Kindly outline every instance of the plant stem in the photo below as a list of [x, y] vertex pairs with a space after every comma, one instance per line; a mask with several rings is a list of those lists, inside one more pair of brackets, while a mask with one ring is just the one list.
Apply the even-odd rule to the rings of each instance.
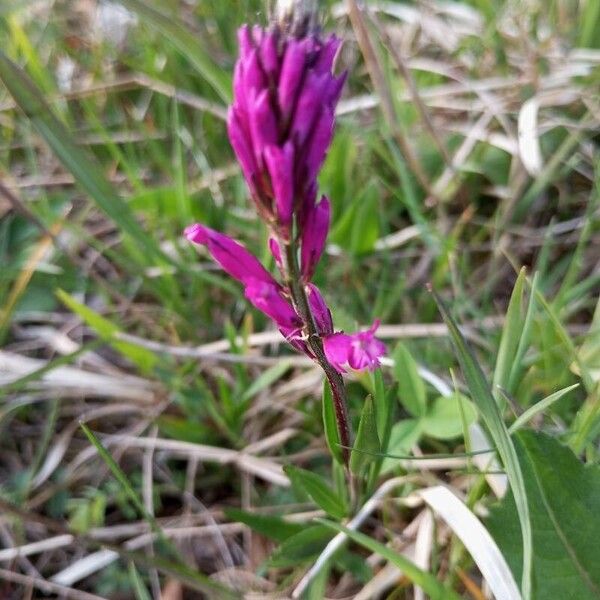
[[351, 431], [347, 408], [347, 400], [346, 389], [341, 374], [330, 364], [325, 355], [321, 338], [312, 313], [304, 285], [302, 284], [294, 240], [285, 241], [279, 238], [279, 245], [282, 250], [281, 254], [284, 275], [291, 297], [295, 309], [302, 319], [307, 337], [307, 343], [314, 355], [316, 360], [323, 370], [331, 387], [337, 424], [344, 462], [348, 472], [351, 442]]

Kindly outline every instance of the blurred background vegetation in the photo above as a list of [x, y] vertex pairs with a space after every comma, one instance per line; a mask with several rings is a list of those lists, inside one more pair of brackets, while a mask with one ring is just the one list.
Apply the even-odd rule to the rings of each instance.
[[[311, 520], [315, 503], [291, 487], [280, 465], [291, 463], [326, 474], [330, 465], [321, 422], [321, 373], [280, 342], [279, 335], [208, 258], [181, 239], [184, 226], [198, 220], [238, 238], [268, 263], [267, 232], [252, 210], [224, 126], [239, 24], [267, 21], [263, 1], [102, 2], [93, 0], [5, 0], [0, 8], [0, 570], [0, 597], [157, 598], [228, 596], [215, 582], [262, 597], [292, 588], [328, 539], [323, 534], [273, 558], [273, 546], [299, 531], [268, 516], [289, 515], [295, 523]], [[336, 326], [348, 329], [382, 319], [381, 333], [397, 363], [383, 375], [400, 398], [389, 453], [453, 454], [477, 447], [464, 431], [476, 414], [437, 401], [443, 390], [464, 389], [445, 325], [425, 285], [428, 281], [452, 310], [490, 382], [508, 423], [554, 391], [579, 384], [530, 421], [596, 465], [600, 430], [600, 310], [600, 245], [598, 144], [600, 119], [600, 2], [592, 0], [414, 1], [322, 4], [323, 26], [345, 40], [336, 69], [349, 71], [334, 142], [319, 182], [334, 206], [331, 244], [315, 279], [333, 309]], [[311, 597], [421, 598], [406, 578], [381, 576], [380, 566], [355, 547], [325, 571]], [[386, 458], [384, 472], [397, 475], [415, 471], [421, 479], [406, 485], [404, 496], [436, 481], [445, 483], [484, 511], [499, 496], [492, 479], [473, 474], [471, 461], [421, 467]], [[431, 537], [429, 570], [466, 598], [485, 598], [485, 585], [462, 544], [444, 528]], [[419, 508], [396, 505], [369, 524], [373, 537], [395, 541], [397, 550], [414, 542]], [[352, 418], [358, 418], [369, 380], [350, 381]], [[415, 409], [405, 383], [407, 370], [414, 376], [423, 407]], [[225, 509], [240, 508], [266, 517], [259, 524]], [[517, 275], [523, 273], [509, 322], [505, 317]], [[10, 550], [36, 542], [42, 546], [24, 555]], [[99, 453], [91, 441], [103, 444], [116, 463]], [[562, 597], [556, 588], [539, 598]], [[149, 533], [161, 529], [153, 545]]]

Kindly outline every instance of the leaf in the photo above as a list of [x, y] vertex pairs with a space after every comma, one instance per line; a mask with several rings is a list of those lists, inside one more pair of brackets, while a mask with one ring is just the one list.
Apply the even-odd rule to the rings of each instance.
[[98, 205], [137, 245], [137, 257], [148, 263], [149, 258], [157, 259], [168, 264], [174, 263], [160, 249], [159, 245], [146, 233], [135, 219], [129, 207], [118, 195], [104, 176], [100, 166], [79, 146], [75, 144], [65, 125], [57, 119], [45, 101], [42, 94], [28, 76], [0, 51], [0, 77], [17, 104], [26, 115], [38, 132], [43, 137], [67, 170], [71, 172], [79, 184], [95, 201]]
[[317, 519], [320, 523], [332, 529], [345, 534], [353, 541], [378, 554], [400, 569], [405, 576], [409, 578], [412, 582], [421, 587], [431, 600], [459, 600], [460, 596], [451, 590], [446, 588], [437, 580], [435, 576], [421, 569], [402, 554], [397, 553], [388, 547], [359, 532], [351, 530], [339, 524], [321, 519]]
[[463, 373], [473, 400], [482, 416], [489, 431], [504, 465], [517, 506], [523, 544], [523, 576], [521, 584], [522, 593], [524, 600], [529, 600], [531, 592], [532, 544], [532, 535], [526, 491], [521, 469], [514, 446], [482, 370], [453, 318], [437, 294], [432, 292], [448, 329], [456, 349]]
[[[403, 455], [408, 454], [417, 443], [422, 434], [422, 425], [420, 419], [405, 419], [395, 424], [392, 428], [389, 443], [386, 452], [391, 455]], [[381, 472], [386, 473], [398, 465], [398, 460], [391, 457], [386, 457], [383, 462]]]
[[227, 104], [231, 101], [231, 79], [228, 73], [218, 65], [200, 44], [198, 36], [191, 32], [183, 25], [140, 0], [120, 0], [124, 6], [140, 15], [143, 19], [154, 27], [185, 56]]
[[344, 464], [343, 456], [335, 412], [332, 393], [329, 383], [325, 380], [323, 391], [322, 408], [324, 431], [327, 444], [333, 457], [340, 465]]
[[225, 508], [224, 513], [229, 520], [236, 521], [246, 524], [254, 531], [266, 537], [274, 540], [278, 542], [282, 542], [305, 529], [306, 525], [287, 521], [278, 516], [256, 514], [234, 508]]
[[242, 402], [249, 400], [261, 391], [280, 379], [287, 371], [290, 367], [291, 363], [287, 360], [284, 360], [266, 370], [256, 379], [252, 383], [245, 391], [242, 396]]
[[313, 525], [307, 527], [302, 531], [296, 534], [284, 541], [268, 560], [269, 566], [282, 568], [289, 567], [293, 567], [311, 560], [319, 555], [333, 536], [330, 530], [326, 527], [322, 525]]
[[400, 343], [396, 346], [393, 356], [394, 362], [394, 367], [393, 371], [398, 384], [399, 400], [410, 414], [416, 417], [423, 416], [426, 412], [427, 407], [426, 400], [426, 390], [425, 385], [418, 372], [417, 364], [404, 344]]
[[463, 418], [461, 414], [461, 406], [466, 424], [469, 425], [475, 421], [477, 416], [477, 412], [471, 401], [456, 392], [449, 396], [439, 396], [433, 403], [426, 414], [421, 420], [422, 429], [425, 434], [431, 437], [439, 439], [452, 439], [464, 432], [463, 422]]
[[560, 399], [569, 392], [579, 387], [579, 384], [573, 384], [546, 397], [524, 411], [512, 424], [509, 428], [509, 433], [512, 434], [522, 427], [536, 415], [543, 411], [544, 411]]
[[493, 379], [493, 392], [497, 399], [499, 398], [498, 393], [498, 387], [510, 391], [508, 385], [511, 371], [519, 343], [521, 337], [523, 333], [523, 291], [526, 278], [526, 269], [524, 266], [520, 271], [512, 292], [507, 311], [497, 356]]
[[331, 239], [350, 252], [355, 255], [365, 254], [372, 251], [380, 234], [378, 201], [379, 192], [375, 184], [371, 184], [361, 193], [357, 194], [351, 205], [345, 209], [343, 215], [331, 233]]
[[379, 453], [381, 449], [377, 430], [377, 426], [372, 397], [368, 395], [365, 400], [365, 403], [362, 411], [355, 443], [354, 447], [357, 451], [352, 450], [350, 461], [350, 468], [353, 473], [359, 474], [373, 460], [373, 456], [365, 453]]
[[314, 473], [291, 465], [285, 465], [284, 470], [290, 479], [293, 486], [309, 495], [317, 505], [334, 518], [341, 519], [345, 517], [347, 512], [347, 508], [344, 502], [327, 484], [321, 477]]
[[128, 566], [129, 578], [133, 588], [135, 594], [136, 600], [151, 600], [151, 596], [146, 588], [142, 579], [137, 570], [133, 561], [130, 561]]
[[[599, 551], [600, 529], [600, 469], [598, 465], [584, 466], [570, 449], [548, 435], [531, 431], [520, 431], [514, 437], [530, 504], [534, 546], [536, 559], [533, 564], [532, 580], [533, 600], [559, 599], [586, 600], [600, 597], [600, 555]], [[486, 524], [507, 559], [516, 578], [521, 575], [522, 548], [519, 540], [515, 504], [512, 495], [507, 495], [500, 504], [492, 508]]]
[[158, 359], [154, 353], [147, 349], [129, 342], [115, 340], [114, 336], [121, 331], [116, 325], [87, 306], [79, 302], [65, 291], [59, 289], [55, 292], [61, 302], [76, 314], [104, 340], [110, 343], [116, 349], [140, 368], [144, 372], [149, 372], [156, 363]]

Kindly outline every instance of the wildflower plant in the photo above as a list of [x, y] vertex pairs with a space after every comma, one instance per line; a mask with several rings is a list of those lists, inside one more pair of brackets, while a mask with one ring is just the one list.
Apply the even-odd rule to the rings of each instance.
[[200, 223], [187, 227], [184, 234], [191, 242], [205, 246], [214, 259], [229, 275], [243, 284], [246, 298], [273, 321], [289, 343], [321, 366], [330, 384], [344, 465], [348, 468], [352, 438], [342, 373], [349, 371], [376, 370], [385, 351], [385, 345], [374, 336], [379, 320], [365, 331], [350, 334], [335, 330], [330, 310], [321, 292], [311, 280], [324, 251], [331, 218], [330, 199], [318, 193], [317, 177], [332, 140], [335, 124], [335, 109], [346, 79], [346, 73], [334, 76], [333, 67], [341, 42], [335, 35], [324, 37], [317, 26], [314, 11], [303, 12], [297, 8], [283, 12], [266, 28], [245, 25], [238, 31], [239, 55], [233, 79], [233, 101], [228, 114], [228, 133], [257, 213], [270, 229], [269, 247], [278, 269], [277, 278], [237, 241]]

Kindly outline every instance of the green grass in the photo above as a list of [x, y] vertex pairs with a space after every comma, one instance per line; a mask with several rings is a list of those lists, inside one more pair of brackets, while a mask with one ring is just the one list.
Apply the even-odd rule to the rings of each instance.
[[[387, 3], [388, 11], [351, 20], [332, 2], [323, 2], [324, 26], [345, 38], [337, 69], [351, 70], [333, 143], [319, 183], [333, 204], [332, 247], [315, 276], [340, 328], [350, 330], [381, 317], [395, 369], [384, 367], [382, 376], [349, 378], [350, 415], [356, 432], [363, 413], [361, 444], [352, 454], [357, 473], [354, 489], [346, 491], [343, 467], [330, 454], [340, 454], [330, 403], [323, 410], [319, 372], [276, 338], [255, 337], [272, 328], [245, 300], [241, 289], [181, 237], [184, 226], [198, 220], [239, 239], [268, 264], [267, 230], [254, 213], [227, 139], [224, 120], [236, 50], [236, 28], [244, 22], [265, 22], [263, 2], [124, 2], [137, 20], [116, 46], [86, 3], [75, 11], [66, 3], [7, 3], [0, 11], [0, 501], [7, 514], [0, 552], [75, 531], [82, 539], [1, 563], [0, 594], [22, 592], [25, 572], [38, 590], [60, 572], [64, 587], [105, 597], [155, 597], [169, 582], [222, 597], [248, 589], [291, 593], [313, 564], [320, 565], [303, 598], [351, 596], [380, 579], [364, 558], [375, 551], [405, 574], [384, 590], [392, 598], [412, 598], [414, 583], [442, 597], [471, 597], [482, 582], [476, 561], [452, 533], [431, 538], [426, 569], [400, 553], [413, 542], [425, 514], [418, 502], [383, 503], [324, 563], [316, 562], [334, 534], [351, 525], [343, 518], [394, 477], [405, 477], [388, 494], [404, 500], [433, 485], [449, 485], [473, 509], [497, 503], [496, 469], [507, 472], [517, 506], [499, 547], [515, 548], [520, 561], [508, 560], [523, 595], [537, 600], [543, 573], [527, 574], [539, 548], [529, 493], [545, 487], [544, 468], [513, 442], [512, 430], [543, 430], [589, 465], [580, 478], [596, 476], [600, 435], [599, 168], [597, 91], [600, 75], [596, 55], [576, 48], [597, 48], [599, 11], [590, 3], [556, 0], [538, 6], [473, 0], [426, 13], [413, 29], [402, 18], [425, 7], [420, 1]], [[106, 542], [118, 554], [113, 563], [72, 581], [65, 570]], [[536, 94], [540, 100], [537, 135], [518, 129], [520, 107]], [[544, 162], [538, 173], [528, 173], [519, 157], [519, 138], [524, 152], [538, 142]], [[376, 54], [366, 61], [354, 29], [361, 24]], [[488, 446], [474, 446], [471, 411], [473, 405]], [[455, 373], [459, 413], [437, 411], [455, 387]], [[339, 519], [326, 527], [309, 512], [320, 506]], [[424, 109], [419, 109], [398, 59], [408, 67]], [[481, 458], [490, 444], [499, 451], [494, 468]], [[385, 112], [372, 100], [375, 90], [389, 103]], [[429, 282], [441, 300], [443, 316], [426, 286]], [[393, 459], [380, 453], [439, 461]], [[563, 515], [551, 512], [558, 532]], [[281, 517], [303, 524], [284, 527]], [[291, 488], [281, 466], [295, 477]]]

